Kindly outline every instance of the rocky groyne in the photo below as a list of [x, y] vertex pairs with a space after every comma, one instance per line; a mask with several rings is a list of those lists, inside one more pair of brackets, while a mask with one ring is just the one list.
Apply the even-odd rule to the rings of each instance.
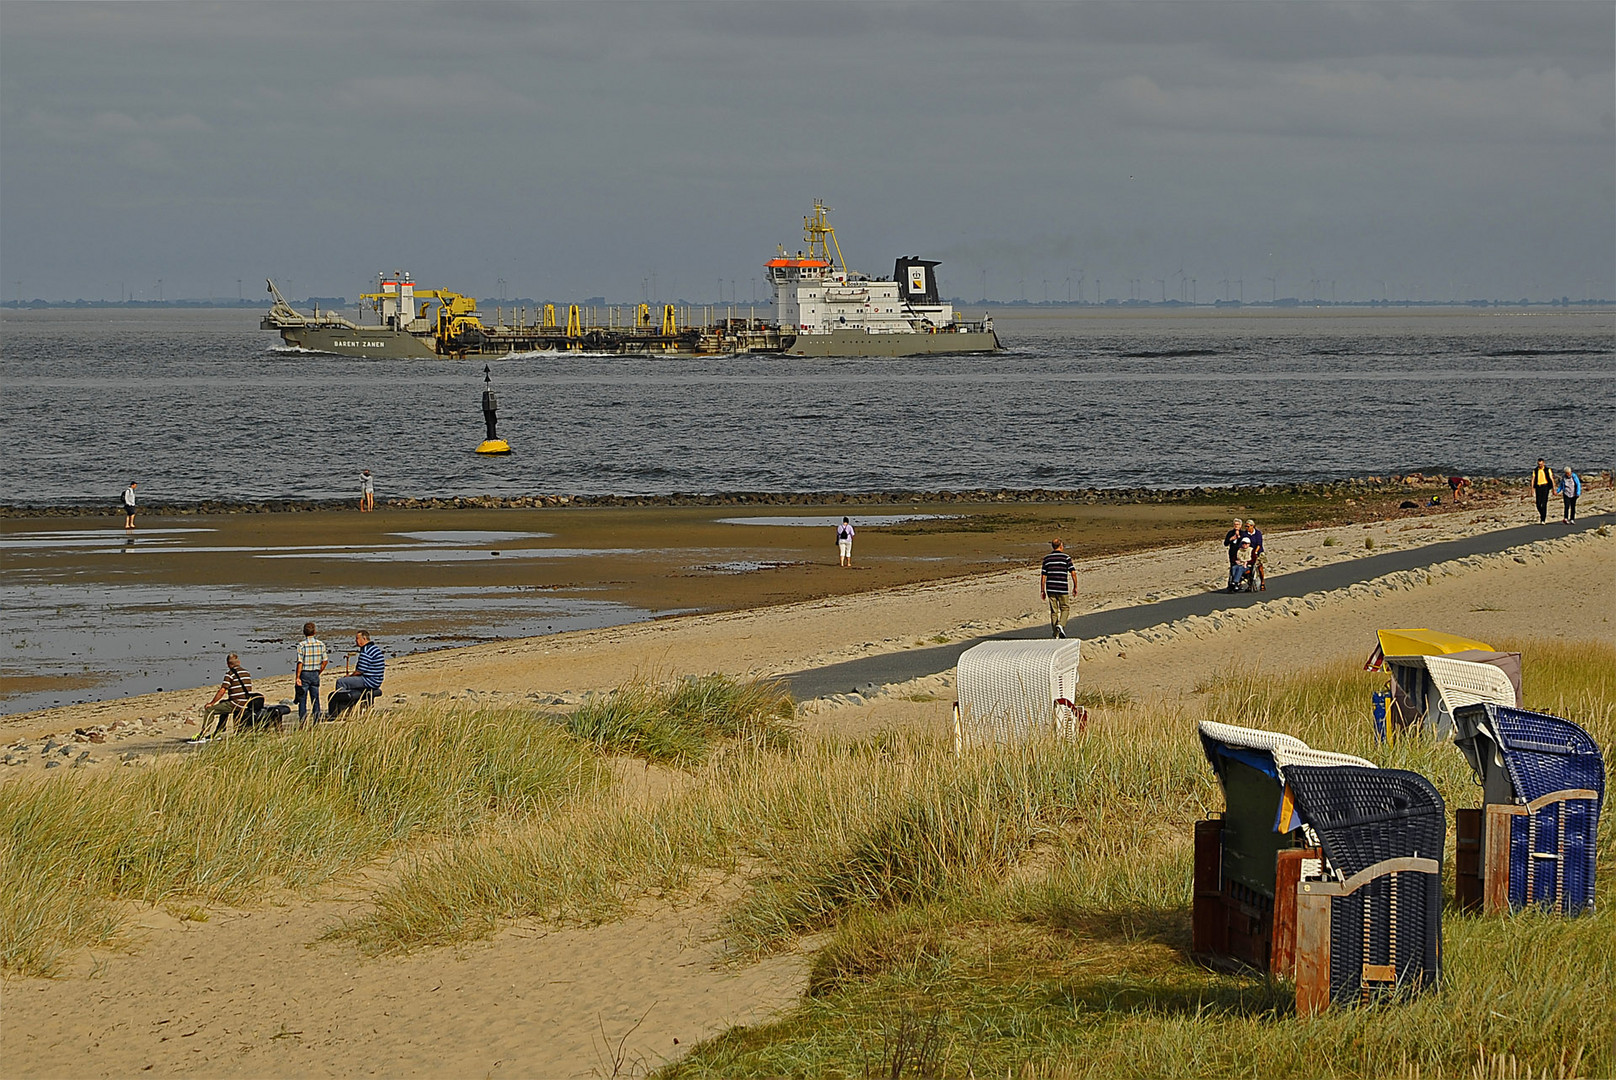
[[[1446, 476], [1416, 472], [1330, 481], [1221, 487], [1199, 486], [1180, 488], [1004, 488], [996, 489], [782, 492], [676, 493], [660, 495], [540, 494], [517, 496], [485, 495], [417, 498], [399, 497], [378, 500], [379, 508], [403, 510], [580, 507], [714, 506], [721, 507], [783, 506], [872, 506], [925, 504], [1004, 505], [1116, 505], [1211, 502], [1290, 497], [1324, 499], [1370, 499], [1447, 492]], [[202, 500], [191, 502], [141, 504], [141, 513], [168, 516], [196, 516], [265, 513], [305, 513], [354, 509], [355, 499]], [[91, 506], [0, 506], [0, 518], [108, 516], [113, 511], [100, 504]], [[1525, 485], [1523, 479], [1507, 477], [1470, 478], [1469, 493], [1474, 496], [1494, 494]], [[1602, 478], [1588, 477], [1584, 481], [1590, 484]]]

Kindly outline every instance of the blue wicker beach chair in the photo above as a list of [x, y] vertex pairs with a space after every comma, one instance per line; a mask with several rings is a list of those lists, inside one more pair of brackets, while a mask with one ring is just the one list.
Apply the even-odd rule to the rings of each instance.
[[1295, 888], [1307, 859], [1318, 860], [1319, 854], [1287, 798], [1281, 767], [1293, 764], [1374, 767], [1363, 759], [1316, 750], [1290, 735], [1206, 721], [1198, 726], [1203, 749], [1224, 791], [1225, 809], [1221, 816], [1196, 823], [1192, 951], [1207, 961], [1226, 966], [1228, 960], [1289, 978], [1294, 962]]
[[1593, 906], [1596, 838], [1605, 785], [1604, 761], [1597, 745], [1582, 727], [1564, 718], [1485, 702], [1455, 710], [1456, 742], [1483, 787], [1483, 808], [1458, 812], [1460, 862], [1455, 884], [1461, 905], [1496, 912], [1538, 904], [1572, 914]]
[[1424, 777], [1403, 770], [1298, 764], [1280, 768], [1300, 818], [1317, 837], [1323, 858], [1316, 871], [1305, 872], [1297, 887], [1296, 969], [1297, 1007], [1305, 1016], [1332, 1004], [1369, 1003], [1388, 994], [1420, 992], [1436, 985], [1440, 973], [1441, 866], [1446, 830], [1444, 804], [1435, 789]]

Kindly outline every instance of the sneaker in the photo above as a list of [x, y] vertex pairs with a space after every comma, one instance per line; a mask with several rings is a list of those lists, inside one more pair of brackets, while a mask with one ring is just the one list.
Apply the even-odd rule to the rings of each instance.
[[183, 741], [189, 745], [199, 745], [208, 743], [210, 741], [209, 737], [200, 735]]
[[1055, 631], [1055, 637], [1064, 639], [1067, 635], [1065, 633], [1063, 628], [1057, 627]]

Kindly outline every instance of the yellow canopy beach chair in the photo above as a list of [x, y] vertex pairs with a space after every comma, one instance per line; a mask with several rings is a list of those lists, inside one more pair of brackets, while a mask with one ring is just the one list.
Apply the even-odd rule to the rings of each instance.
[[1426, 628], [1377, 630], [1377, 646], [1365, 670], [1387, 669], [1392, 676], [1387, 691], [1388, 726], [1400, 729], [1418, 726], [1444, 739], [1453, 737], [1453, 711], [1468, 704], [1489, 703], [1520, 708], [1521, 654], [1500, 652], [1485, 642]]

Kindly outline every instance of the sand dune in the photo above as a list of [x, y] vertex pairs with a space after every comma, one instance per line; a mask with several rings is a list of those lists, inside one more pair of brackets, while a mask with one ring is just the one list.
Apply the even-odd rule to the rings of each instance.
[[[320, 943], [321, 933], [365, 903], [362, 881], [319, 900], [289, 898], [258, 911], [210, 911], [206, 923], [182, 922], [162, 910], [142, 912], [143, 942], [131, 953], [83, 957], [71, 978], [4, 982], [0, 1056], [6, 1075], [74, 1077], [177, 1073], [209, 1075], [608, 1075], [675, 1057], [694, 1040], [789, 1005], [803, 990], [806, 958], [794, 954], [736, 970], [720, 968], [713, 935], [728, 892], [721, 881], [679, 907], [642, 908], [633, 918], [587, 930], [513, 925], [485, 944], [367, 960], [346, 944]], [[820, 601], [409, 657], [390, 673], [388, 688], [401, 700], [476, 694], [504, 701], [608, 689], [637, 673], [725, 672], [767, 674], [1041, 621], [1035, 580], [1016, 572]], [[1482, 638], [1544, 636], [1616, 641], [1616, 536], [1561, 541], [1545, 526], [1545, 544], [1392, 586], [1331, 594], [1312, 607], [1254, 611], [1154, 641], [1142, 634], [1094, 644], [1083, 665], [1086, 686], [1176, 697], [1234, 664], [1281, 671], [1368, 652], [1377, 626], [1431, 626]], [[1084, 563], [1080, 607], [1119, 605], [1211, 586], [1220, 574], [1221, 547], [1201, 544]], [[1519, 522], [1519, 515], [1460, 513], [1408, 531], [1398, 522], [1273, 536], [1274, 570], [1360, 554], [1369, 535], [1379, 550]], [[930, 680], [931, 694], [885, 694], [808, 703], [802, 719], [808, 732], [848, 732], [900, 725], [940, 727], [947, 722], [951, 674]], [[63, 730], [97, 712], [82, 706], [30, 721], [36, 730]], [[118, 706], [153, 717], [196, 695], [191, 692]], [[173, 741], [181, 729], [169, 720], [126, 745]]]

